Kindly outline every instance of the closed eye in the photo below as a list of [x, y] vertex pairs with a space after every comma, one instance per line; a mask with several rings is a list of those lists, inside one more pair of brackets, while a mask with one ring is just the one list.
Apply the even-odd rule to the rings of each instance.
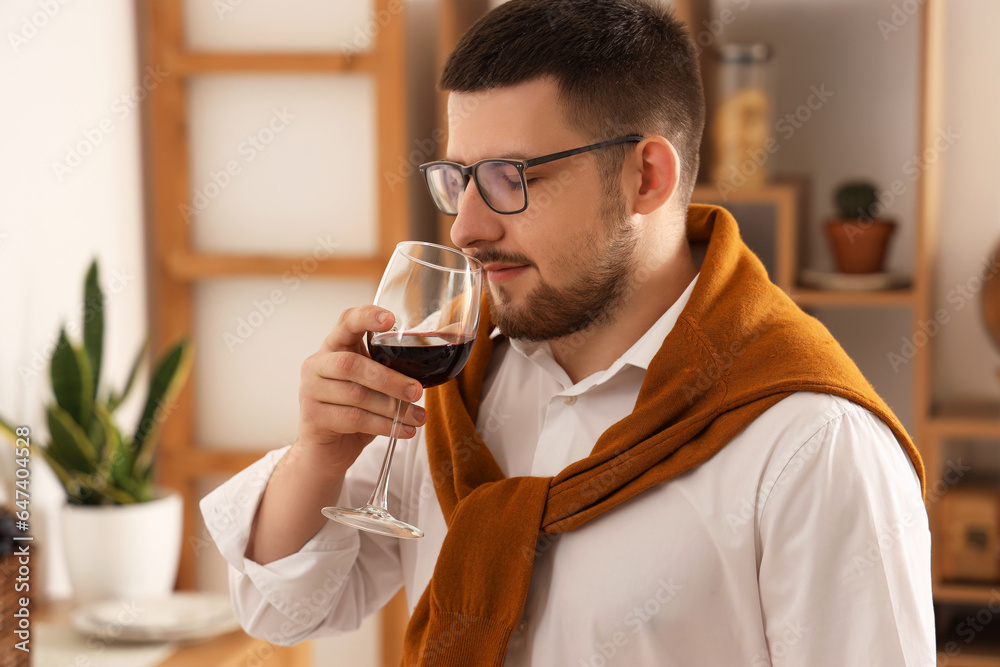
[[509, 191], [521, 191], [521, 183], [520, 179], [513, 179], [506, 175], [502, 175], [502, 185], [506, 187]]

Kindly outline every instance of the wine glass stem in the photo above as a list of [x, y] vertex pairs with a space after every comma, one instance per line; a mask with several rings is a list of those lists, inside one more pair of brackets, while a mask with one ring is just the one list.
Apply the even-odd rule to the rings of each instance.
[[368, 504], [388, 512], [387, 501], [387, 495], [388, 483], [392, 459], [397, 439], [397, 430], [400, 426], [402, 417], [410, 403], [398, 399], [386, 455], [382, 464], [377, 482]]

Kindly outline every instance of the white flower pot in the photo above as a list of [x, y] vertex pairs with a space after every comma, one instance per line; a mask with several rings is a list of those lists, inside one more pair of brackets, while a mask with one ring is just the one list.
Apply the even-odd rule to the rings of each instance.
[[149, 502], [118, 506], [87, 506], [65, 505], [62, 509], [62, 524], [68, 569], [76, 601], [84, 603], [106, 598], [141, 598], [167, 595], [173, 590], [178, 568], [182, 537], [183, 504], [180, 494], [168, 492]]

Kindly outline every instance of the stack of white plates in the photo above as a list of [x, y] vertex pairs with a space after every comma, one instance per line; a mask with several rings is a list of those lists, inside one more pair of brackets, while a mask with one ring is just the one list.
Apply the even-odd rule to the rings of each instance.
[[161, 642], [203, 640], [235, 630], [239, 627], [227, 595], [215, 593], [197, 592], [178, 592], [166, 597], [131, 600], [126, 599], [108, 600], [81, 606], [70, 615], [73, 626], [81, 633], [107, 641], [140, 641]]

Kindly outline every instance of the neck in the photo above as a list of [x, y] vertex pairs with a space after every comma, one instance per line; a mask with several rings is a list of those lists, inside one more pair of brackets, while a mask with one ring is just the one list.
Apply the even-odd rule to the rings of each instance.
[[672, 252], [659, 257], [655, 268], [640, 262], [637, 268], [649, 269], [649, 277], [643, 281], [633, 280], [633, 287], [616, 308], [609, 319], [595, 324], [579, 332], [550, 342], [553, 356], [574, 384], [594, 373], [607, 369], [638, 340], [677, 300], [697, 274], [697, 268], [687, 241], [677, 244]]

